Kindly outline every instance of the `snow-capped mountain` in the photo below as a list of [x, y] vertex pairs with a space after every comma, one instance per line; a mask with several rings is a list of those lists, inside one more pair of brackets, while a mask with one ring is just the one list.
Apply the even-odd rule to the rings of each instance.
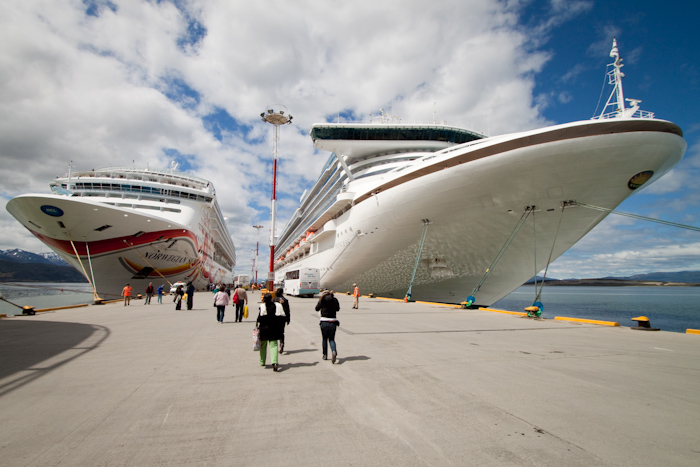
[[12, 249], [10, 250], [0, 250], [0, 260], [22, 263], [30, 263], [51, 264], [61, 266], [70, 266], [63, 259], [54, 252], [46, 252], [37, 254], [19, 249]]

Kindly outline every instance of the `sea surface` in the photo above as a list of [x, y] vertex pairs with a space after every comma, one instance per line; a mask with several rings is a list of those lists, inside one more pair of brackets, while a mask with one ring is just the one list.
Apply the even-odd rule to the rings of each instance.
[[[633, 286], [611, 287], [575, 286], [545, 286], [540, 299], [544, 306], [542, 317], [549, 319], [560, 316], [618, 322], [622, 326], [632, 327], [638, 325], [630, 319], [641, 315], [649, 318], [652, 326], [665, 331], [685, 333], [686, 329], [700, 329], [700, 287], [651, 287]], [[4, 298], [20, 306], [29, 305], [37, 309], [88, 303], [93, 303], [93, 297], [89, 283], [0, 283], [0, 292]], [[535, 296], [535, 286], [522, 286], [504, 298], [492, 305], [492, 307], [511, 311], [522, 311], [533, 303]], [[22, 310], [0, 299], [0, 312], [8, 315], [21, 314]]]
[[[94, 299], [91, 287], [88, 283], [53, 283], [19, 282], [17, 283], [0, 283], [0, 292], [3, 298], [21, 307], [27, 305], [32, 306], [37, 309], [83, 304], [87, 303], [92, 304]], [[0, 312], [9, 315], [22, 314], [22, 310], [3, 300], [0, 300]]]
[[[627, 286], [611, 287], [589, 286], [549, 286], [545, 285], [540, 300], [543, 305], [542, 318], [552, 318], [560, 316], [618, 322], [621, 326], [636, 327], [637, 323], [630, 319], [641, 315], [649, 318], [651, 326], [666, 331], [686, 333], [686, 329], [700, 329], [700, 287], [644, 286]], [[523, 312], [525, 307], [532, 305], [535, 297], [535, 286], [522, 286], [494, 304], [492, 308]]]

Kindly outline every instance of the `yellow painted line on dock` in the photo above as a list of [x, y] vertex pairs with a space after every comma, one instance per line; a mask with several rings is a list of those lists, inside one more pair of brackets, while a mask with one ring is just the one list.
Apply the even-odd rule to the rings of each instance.
[[[453, 308], [461, 308], [461, 305], [450, 304], [444, 303], [434, 302], [420, 301], [408, 302], [413, 303], [431, 305], [448, 307]], [[370, 298], [384, 300], [400, 302], [404, 302], [404, 299], [391, 298], [387, 297], [381, 297], [377, 296], [375, 297], [371, 297], [367, 296], [367, 298]], [[366, 296], [361, 296], [364, 297]]]
[[401, 302], [405, 301], [402, 299], [391, 298], [385, 297], [380, 297], [376, 296], [378, 297], [366, 297], [368, 298], [372, 298], [382, 300], [395, 301]]
[[36, 309], [35, 312], [45, 312], [58, 310], [76, 308], [89, 306], [89, 304], [85, 303], [87, 304], [82, 304], [65, 306], [48, 308], [40, 309]]
[[611, 326], [620, 326], [620, 324], [616, 322], [604, 321], [599, 320], [581, 319], [577, 318], [561, 317], [558, 316], [553, 319], [560, 320], [576, 322], [591, 324]]
[[446, 303], [433, 302], [421, 301], [415, 301], [414, 303], [430, 305], [436, 306], [440, 306], [454, 308], [462, 308], [461, 305], [450, 304]]
[[484, 307], [480, 307], [479, 310], [484, 311], [494, 312], [508, 314], [523, 316], [527, 316], [527, 313], [523, 312], [517, 312], [504, 310], [488, 308]]
[[700, 330], [696, 329], [687, 329], [686, 332], [688, 334], [696, 334], [700, 335]]

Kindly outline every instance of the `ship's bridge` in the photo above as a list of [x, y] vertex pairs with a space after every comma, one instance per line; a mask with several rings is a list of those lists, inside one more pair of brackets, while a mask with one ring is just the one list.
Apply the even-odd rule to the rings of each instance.
[[317, 124], [312, 126], [310, 133], [315, 147], [332, 152], [345, 155], [352, 159], [360, 158], [374, 154], [422, 151], [437, 151], [457, 144], [461, 144], [484, 138], [485, 136], [476, 132], [455, 127], [440, 125], [343, 124]]

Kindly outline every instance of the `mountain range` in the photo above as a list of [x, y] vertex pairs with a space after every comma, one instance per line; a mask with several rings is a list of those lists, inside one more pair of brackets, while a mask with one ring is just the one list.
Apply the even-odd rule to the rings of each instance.
[[38, 254], [18, 249], [0, 250], [0, 282], [87, 282], [84, 276], [66, 262], [54, 252]]
[[55, 252], [34, 253], [18, 249], [12, 249], [10, 250], [0, 250], [0, 260], [23, 263], [30, 263], [51, 264], [59, 266], [71, 266]]
[[[83, 275], [72, 267], [58, 255], [54, 252], [42, 253], [34, 253], [18, 249], [0, 250], [0, 282], [87, 282]], [[680, 271], [678, 272], [656, 272], [620, 277], [607, 276], [602, 278], [580, 279], [568, 279], [564, 280], [547, 278], [547, 283], [554, 285], [629, 285], [634, 282], [654, 282], [692, 284], [700, 284], [700, 271]], [[525, 284], [532, 284], [536, 279], [532, 278]], [[536, 281], [540, 282], [542, 278], [538, 276]]]
[[[656, 272], [626, 276], [608, 276], [600, 278], [589, 278], [578, 279], [576, 278], [564, 279], [546, 278], [547, 284], [556, 285], [629, 285], [634, 282], [641, 283], [655, 282], [679, 284], [700, 284], [700, 271], [680, 271], [676, 272]], [[532, 277], [526, 284], [534, 284], [536, 278]], [[542, 281], [542, 277], [537, 275], [537, 280], [538, 284]], [[649, 285], [647, 284], [637, 284], [640, 285]]]

